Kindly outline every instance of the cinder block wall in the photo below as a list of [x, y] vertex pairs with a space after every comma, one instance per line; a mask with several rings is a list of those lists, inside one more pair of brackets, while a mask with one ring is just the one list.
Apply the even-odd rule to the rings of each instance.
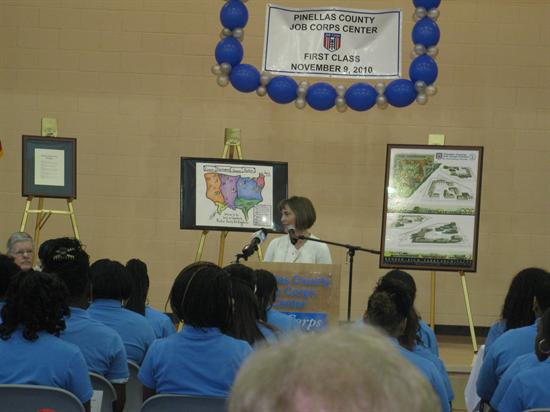
[[[0, 136], [5, 154], [0, 160], [0, 240], [19, 228], [25, 199], [21, 198], [21, 134], [39, 134], [41, 117], [56, 117], [61, 136], [78, 137], [78, 198], [75, 204], [81, 236], [93, 258], [107, 257], [124, 261], [137, 256], [148, 263], [152, 279], [151, 304], [162, 309], [172, 280], [182, 267], [193, 260], [201, 233], [179, 230], [179, 156], [218, 156], [222, 153], [224, 127], [241, 127], [245, 158], [289, 161], [290, 193], [311, 197], [319, 211], [314, 233], [324, 238], [378, 248], [380, 236], [385, 147], [387, 143], [426, 143], [428, 133], [445, 133], [448, 145], [484, 145], [485, 153], [478, 273], [467, 277], [476, 325], [489, 325], [497, 316], [511, 276], [525, 266], [550, 267], [550, 33], [550, 3], [545, 0], [442, 0], [440, 24], [441, 29], [439, 93], [428, 105], [382, 111], [374, 109], [366, 113], [322, 113], [277, 105], [266, 99], [218, 87], [210, 70], [220, 28], [218, 16], [222, 0], [1, 0], [0, 5]], [[458, 274], [440, 273], [437, 284], [437, 324], [467, 324]], [[411, 0], [330, 2], [282, 0], [278, 4], [294, 7], [328, 5], [353, 8], [401, 8], [404, 12], [404, 74], [407, 70], [413, 7]], [[356, 258], [352, 316], [359, 317], [376, 278], [381, 274], [375, 257], [359, 253]], [[249, 0], [250, 20], [245, 32], [245, 61], [260, 66], [266, 1]], [[426, 319], [429, 312], [429, 273], [415, 272], [419, 290], [417, 306]], [[68, 219], [53, 216], [45, 227], [43, 238], [71, 233]], [[346, 312], [346, 281], [345, 251], [332, 249], [334, 261], [343, 264], [342, 319]], [[246, 242], [247, 234], [230, 234], [226, 246], [226, 260]], [[218, 234], [209, 234], [204, 258], [217, 260]], [[63, 201], [47, 200], [47, 207], [64, 207]]]

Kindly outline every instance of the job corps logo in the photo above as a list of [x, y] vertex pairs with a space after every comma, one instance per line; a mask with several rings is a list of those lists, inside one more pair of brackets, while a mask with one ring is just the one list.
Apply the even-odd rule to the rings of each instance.
[[324, 48], [331, 52], [333, 52], [339, 49], [340, 49], [341, 43], [341, 34], [335, 33], [326, 32], [325, 34], [324, 32], [324, 39], [323, 44]]

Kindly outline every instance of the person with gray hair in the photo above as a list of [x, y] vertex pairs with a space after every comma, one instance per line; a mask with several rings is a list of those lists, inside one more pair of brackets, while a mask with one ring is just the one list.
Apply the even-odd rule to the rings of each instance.
[[13, 257], [16, 264], [24, 271], [32, 269], [32, 263], [34, 250], [33, 239], [27, 232], [14, 232], [9, 238], [7, 242], [7, 254]]
[[427, 381], [413, 365], [403, 358], [381, 333], [366, 324], [363, 328], [337, 328], [321, 333], [296, 335], [275, 345], [260, 349], [247, 360], [239, 372], [229, 400], [229, 412], [307, 412], [311, 411], [382, 412], [406, 411], [411, 412], [432, 412], [441, 410], [438, 399]]

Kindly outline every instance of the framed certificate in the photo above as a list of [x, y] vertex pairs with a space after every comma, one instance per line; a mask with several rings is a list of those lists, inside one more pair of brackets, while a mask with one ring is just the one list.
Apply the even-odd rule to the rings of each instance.
[[61, 198], [76, 199], [76, 139], [72, 138], [31, 136], [22, 135], [22, 195], [26, 197], [31, 196], [53, 198]]
[[416, 145], [388, 145], [387, 150], [380, 263], [380, 268], [401, 268], [476, 272], [482, 170], [483, 147]]

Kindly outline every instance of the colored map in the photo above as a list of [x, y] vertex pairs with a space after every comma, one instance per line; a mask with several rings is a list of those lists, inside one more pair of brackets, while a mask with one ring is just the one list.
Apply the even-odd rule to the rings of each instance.
[[216, 213], [221, 214], [224, 210], [228, 208], [232, 210], [241, 210], [246, 220], [248, 220], [248, 214], [250, 210], [263, 201], [262, 191], [265, 186], [265, 176], [261, 173], [255, 178], [247, 177], [243, 177], [239, 175], [230, 175], [218, 173], [205, 173], [204, 176], [206, 184], [206, 197], [216, 205], [217, 209]]

